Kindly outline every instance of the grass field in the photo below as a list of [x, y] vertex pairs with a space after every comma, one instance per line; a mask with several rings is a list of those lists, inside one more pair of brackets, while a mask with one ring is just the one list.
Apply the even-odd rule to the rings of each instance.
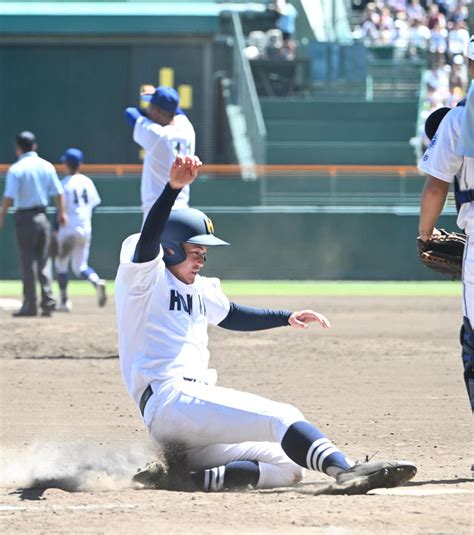
[[[415, 281], [406, 282], [390, 281], [244, 281], [223, 281], [223, 288], [226, 293], [232, 296], [265, 296], [269, 295], [286, 296], [329, 296], [333, 295], [350, 296], [460, 296], [462, 288], [460, 282], [442, 281], [425, 281], [421, 282]], [[21, 281], [0, 281], [0, 297], [17, 297], [22, 295]], [[82, 281], [70, 281], [69, 292], [71, 297], [94, 295], [94, 289], [89, 283]], [[109, 292], [113, 293], [113, 283], [109, 282], [108, 287]]]

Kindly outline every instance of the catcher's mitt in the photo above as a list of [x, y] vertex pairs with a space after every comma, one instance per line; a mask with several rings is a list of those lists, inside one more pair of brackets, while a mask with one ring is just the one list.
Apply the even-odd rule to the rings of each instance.
[[443, 229], [438, 229], [442, 234], [434, 236], [425, 242], [418, 238], [417, 243], [418, 255], [421, 261], [426, 267], [443, 274], [451, 276], [454, 279], [461, 279], [462, 275], [462, 265], [464, 250], [466, 242], [466, 235], [455, 232], [449, 232]]

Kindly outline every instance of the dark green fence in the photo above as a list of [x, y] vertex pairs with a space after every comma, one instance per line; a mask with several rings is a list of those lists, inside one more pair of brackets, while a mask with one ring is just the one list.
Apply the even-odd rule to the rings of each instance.
[[[213, 220], [218, 235], [231, 242], [231, 248], [218, 248], [209, 255], [209, 272], [226, 279], [391, 280], [417, 280], [438, 278], [420, 264], [416, 256], [419, 194], [423, 183], [423, 176], [402, 178], [380, 174], [377, 179], [362, 175], [357, 177], [341, 175], [299, 176], [287, 175], [245, 182], [232, 177], [202, 176], [191, 188], [191, 205], [204, 209]], [[121, 177], [93, 177], [103, 200], [94, 217], [90, 264], [103, 276], [109, 279], [114, 277], [117, 267], [120, 244], [126, 236], [139, 231], [142, 219], [139, 204], [139, 177], [130, 175]], [[5, 227], [0, 233], [0, 279], [19, 279], [17, 252], [14, 239], [13, 216], [8, 215]], [[439, 225], [455, 229], [454, 211], [451, 201]], [[3, 180], [0, 180], [0, 191], [4, 191]]]

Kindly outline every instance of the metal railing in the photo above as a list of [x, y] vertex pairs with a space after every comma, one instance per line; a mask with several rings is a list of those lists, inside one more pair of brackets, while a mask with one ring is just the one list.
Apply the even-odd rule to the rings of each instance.
[[242, 51], [245, 47], [245, 43], [240, 16], [237, 12], [233, 11], [231, 14], [234, 41], [233, 58], [232, 97], [233, 102], [240, 107], [242, 113], [245, 118], [247, 133], [252, 150], [255, 163], [260, 165], [266, 163], [266, 130], [262, 113], [250, 65], [248, 60]]

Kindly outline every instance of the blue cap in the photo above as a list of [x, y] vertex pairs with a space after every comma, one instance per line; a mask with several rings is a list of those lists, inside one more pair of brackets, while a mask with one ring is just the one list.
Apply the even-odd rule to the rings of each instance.
[[179, 102], [179, 97], [178, 93], [174, 88], [162, 86], [156, 88], [154, 95], [143, 95], [142, 100], [146, 102], [150, 102], [158, 107], [167, 111], [173, 114], [175, 114], [177, 110]]
[[65, 152], [61, 157], [61, 161], [63, 162], [70, 163], [76, 165], [77, 165], [83, 162], [83, 154], [81, 150], [74, 148], [70, 148], [65, 151]]

